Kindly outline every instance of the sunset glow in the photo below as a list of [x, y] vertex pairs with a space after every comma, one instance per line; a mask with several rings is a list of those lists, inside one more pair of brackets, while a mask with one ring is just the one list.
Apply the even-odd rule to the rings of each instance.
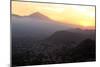
[[36, 12], [39, 12], [47, 16], [52, 19], [60, 22], [66, 24], [70, 24], [78, 27], [82, 29], [95, 29], [95, 7], [93, 6], [87, 6], [73, 5], [56, 4], [52, 4], [40, 3], [28, 2], [24, 2], [12, 1], [12, 14], [15, 14], [21, 16], [28, 16]]

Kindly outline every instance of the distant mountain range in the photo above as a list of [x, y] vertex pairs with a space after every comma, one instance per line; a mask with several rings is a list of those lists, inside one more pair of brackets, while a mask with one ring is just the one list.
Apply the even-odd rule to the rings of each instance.
[[66, 43], [70, 42], [68, 43], [72, 42], [70, 43], [74, 42], [78, 42], [83, 40], [87, 38], [89, 38], [93, 40], [95, 39], [95, 34], [96, 36], [95, 30], [83, 30], [78, 28], [74, 28], [70, 26], [63, 24], [62, 24], [59, 22], [52, 20], [46, 16], [38, 12], [37, 12], [35, 13], [34, 13], [28, 16], [24, 16], [12, 15], [12, 20], [11, 25], [12, 23], [12, 29], [11, 27], [12, 31], [12, 38], [19, 40], [24, 38], [25, 39], [30, 39], [34, 41], [41, 40], [43, 40], [47, 42], [47, 41], [55, 43], [64, 43], [68, 42]]
[[63, 30], [67, 30], [74, 29], [68, 25], [63, 24], [59, 22], [52, 20], [46, 16], [38, 12], [37, 12], [33, 14], [28, 16], [24, 16], [12, 15], [12, 23], [11, 21], [12, 27], [12, 35], [15, 37], [26, 37], [24, 36], [29, 37], [34, 37], [36, 39], [41, 39], [46, 38], [46, 37], [51, 35], [52, 34], [57, 31]]

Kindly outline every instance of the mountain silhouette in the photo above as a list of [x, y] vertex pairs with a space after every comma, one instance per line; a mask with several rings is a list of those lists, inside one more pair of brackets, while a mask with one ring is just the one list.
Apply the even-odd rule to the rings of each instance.
[[67, 31], [69, 30], [62, 31], [58, 31], [53, 34], [49, 37], [48, 36], [47, 40], [50, 41], [57, 43], [71, 43], [69, 42], [73, 43], [77, 43], [78, 41], [78, 43], [83, 40], [87, 38], [94, 39], [95, 39], [95, 34], [94, 36], [95, 32], [87, 31], [89, 32], [82, 30], [78, 30], [77, 32], [77, 29], [73, 29], [75, 30], [71, 29], [74, 31]]
[[46, 19], [50, 20], [50, 18], [46, 16], [39, 12], [36, 12], [32, 14], [27, 17], [32, 17], [37, 18], [42, 20], [45, 19], [46, 21]]
[[57, 31], [71, 29], [73, 28], [67, 25], [59, 23], [61, 22], [55, 21], [42, 14], [38, 12], [35, 13], [34, 13], [28, 16], [23, 16], [19, 17], [21, 16], [15, 16], [17, 15], [12, 16], [12, 23], [11, 21], [12, 25], [12, 35], [15, 37], [34, 37], [34, 39], [43, 39], [49, 36], [53, 33]]
[[87, 39], [83, 40], [79, 45], [78, 43], [77, 47], [72, 50], [72, 55], [71, 55], [74, 60], [79, 62], [82, 61], [95, 61], [96, 59], [95, 60], [96, 56], [96, 53], [95, 55], [96, 51], [96, 45], [95, 40]]

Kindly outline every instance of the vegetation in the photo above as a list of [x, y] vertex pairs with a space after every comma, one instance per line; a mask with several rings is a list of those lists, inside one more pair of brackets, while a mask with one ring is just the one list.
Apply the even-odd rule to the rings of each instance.
[[31, 65], [49, 64], [62, 63], [80, 62], [91, 61], [95, 61], [95, 40], [87, 39], [85, 40], [84, 40], [78, 44], [77, 45], [76, 47], [72, 47], [68, 48], [68, 44], [67, 43], [65, 44], [54, 44], [50, 42], [45, 42], [43, 41], [39, 42], [35, 42], [31, 43], [33, 42], [30, 43], [33, 44], [34, 45], [33, 48], [31, 44], [31, 47], [27, 47], [25, 44], [26, 44], [28, 45], [30, 42], [23, 42], [25, 43], [24, 45], [22, 42], [22, 46], [18, 47], [15, 48], [16, 47], [12, 47], [14, 48], [12, 53], [12, 64], [15, 66]]

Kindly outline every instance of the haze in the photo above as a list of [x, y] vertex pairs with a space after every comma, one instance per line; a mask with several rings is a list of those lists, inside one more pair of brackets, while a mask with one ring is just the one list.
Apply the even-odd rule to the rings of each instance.
[[39, 12], [45, 15], [46, 16], [47, 16], [51, 19], [58, 21], [65, 24], [70, 24], [74, 26], [77, 26], [78, 28], [85, 29], [95, 29], [95, 7], [93, 6], [87, 6], [75, 5], [71, 5], [57, 4], [53, 4], [39, 3], [28, 2], [24, 2], [12, 1], [12, 14], [15, 14], [21, 16], [28, 16], [36, 12]]

